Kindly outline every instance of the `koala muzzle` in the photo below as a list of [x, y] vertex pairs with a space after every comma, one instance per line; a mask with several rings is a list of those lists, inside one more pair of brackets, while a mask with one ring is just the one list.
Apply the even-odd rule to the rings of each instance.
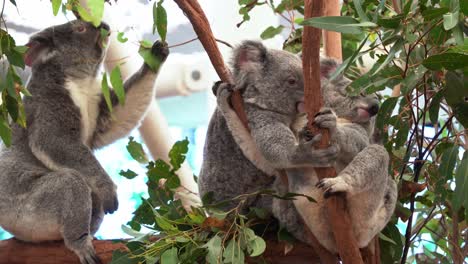
[[372, 116], [373, 116], [377, 114], [379, 110], [379, 107], [378, 102], [374, 102], [370, 104], [369, 103], [369, 108], [367, 110], [371, 117]]

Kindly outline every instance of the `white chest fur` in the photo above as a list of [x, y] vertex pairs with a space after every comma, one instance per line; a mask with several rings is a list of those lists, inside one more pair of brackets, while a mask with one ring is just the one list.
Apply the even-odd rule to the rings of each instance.
[[97, 79], [93, 78], [89, 78], [87, 79], [73, 79], [67, 80], [65, 87], [69, 92], [72, 99], [75, 105], [79, 108], [81, 116], [81, 138], [83, 143], [89, 146], [96, 127], [97, 119], [99, 112], [99, 105], [101, 98], [101, 87], [100, 83]]

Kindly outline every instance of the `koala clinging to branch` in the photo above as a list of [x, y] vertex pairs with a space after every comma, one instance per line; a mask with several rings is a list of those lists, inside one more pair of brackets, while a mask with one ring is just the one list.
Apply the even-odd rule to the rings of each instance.
[[[101, 91], [101, 84], [98, 73], [105, 54], [106, 37], [101, 36], [101, 30], [110, 30], [104, 22], [96, 29], [92, 24], [76, 20], [68, 23], [48, 28], [32, 36], [28, 44], [29, 48], [25, 57], [26, 64], [32, 67], [32, 75], [27, 87], [33, 96], [24, 99], [27, 124], [27, 129], [13, 124], [13, 138], [11, 148], [0, 150], [0, 225], [20, 240], [35, 242], [63, 239], [66, 246], [78, 255], [82, 263], [98, 263], [92, 243], [92, 237], [99, 227], [105, 213], [111, 213], [117, 210], [118, 204], [115, 185], [92, 153], [93, 149], [107, 145], [129, 133], [141, 120], [154, 97], [154, 84], [157, 74], [145, 64], [125, 82], [126, 100], [125, 105], [119, 105], [116, 95], [112, 92], [111, 97], [114, 111], [110, 114]], [[162, 63], [168, 55], [168, 47], [156, 41], [152, 48], [152, 52]]]
[[[299, 57], [287, 51], [268, 49], [259, 42], [251, 41], [245, 41], [235, 49], [232, 61], [234, 86], [224, 83], [214, 86], [217, 97], [218, 106], [213, 115], [209, 125], [204, 151], [204, 158], [199, 179], [200, 195], [213, 192], [215, 201], [227, 200], [239, 195], [272, 188], [272, 184], [277, 176], [277, 169], [291, 168], [306, 166], [318, 166], [336, 157], [338, 150], [337, 145], [331, 145], [328, 149], [318, 150], [311, 148], [315, 141], [303, 142], [298, 144], [291, 127], [302, 107], [304, 98], [302, 64]], [[228, 102], [233, 89], [239, 89], [242, 93], [250, 132], [242, 124]], [[272, 198], [262, 196], [253, 198], [243, 205], [245, 209], [251, 206], [262, 207], [271, 211]], [[229, 207], [236, 206], [232, 202]]]
[[[282, 192], [291, 192], [305, 194], [314, 198], [318, 203], [312, 203], [302, 197], [295, 200], [294, 204], [305, 222], [321, 244], [331, 252], [337, 252], [334, 238], [326, 210], [325, 199], [333, 194], [341, 192], [346, 194], [347, 208], [350, 215], [353, 230], [360, 248], [366, 247], [374, 236], [380, 232], [388, 222], [393, 213], [396, 204], [397, 190], [395, 181], [388, 174], [388, 168], [389, 156], [384, 147], [372, 142], [374, 122], [373, 116], [378, 113], [378, 100], [372, 95], [351, 96], [346, 93], [346, 86], [351, 82], [342, 75], [331, 81], [325, 79], [322, 91], [326, 107], [321, 110], [315, 117], [314, 122], [317, 126], [329, 129], [332, 139], [340, 145], [340, 151], [333, 165], [338, 173], [337, 177], [319, 180], [312, 166], [288, 169], [289, 190], [282, 182], [278, 182], [274, 185]], [[298, 132], [298, 142], [313, 140], [313, 136], [306, 129], [307, 118], [303, 115], [298, 118], [293, 129]], [[289, 201], [273, 200], [273, 213], [287, 228], [291, 220], [288, 215], [283, 213]], [[327, 77], [329, 72], [334, 71], [338, 65], [332, 60], [325, 59], [321, 63], [322, 67], [321, 71], [323, 76]], [[292, 216], [292, 220], [296, 221], [296, 216]], [[294, 231], [296, 227], [289, 227]]]

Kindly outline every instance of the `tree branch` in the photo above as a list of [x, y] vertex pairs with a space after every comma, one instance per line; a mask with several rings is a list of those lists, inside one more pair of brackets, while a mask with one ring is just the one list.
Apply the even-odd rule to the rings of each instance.
[[[320, 65], [319, 61], [320, 55], [320, 38], [321, 30], [305, 26], [303, 33], [303, 64], [306, 113], [311, 117], [317, 113], [323, 105], [323, 100], [321, 95], [320, 76]], [[355, 237], [351, 228], [351, 222], [346, 207], [345, 197], [342, 195], [336, 195], [327, 199], [327, 208], [328, 216], [334, 235], [338, 251], [342, 260], [346, 264], [350, 263], [354, 264], [363, 262]], [[305, 14], [305, 19], [312, 17], [322, 16], [325, 13], [323, 0], [304, 0]], [[337, 176], [334, 168], [317, 168], [316, 171], [320, 178]], [[320, 148], [328, 147], [329, 141], [329, 134], [327, 130], [322, 130], [322, 140], [320, 143]], [[309, 128], [315, 130], [311, 123], [309, 123]], [[310, 122], [314, 119], [309, 118]]]

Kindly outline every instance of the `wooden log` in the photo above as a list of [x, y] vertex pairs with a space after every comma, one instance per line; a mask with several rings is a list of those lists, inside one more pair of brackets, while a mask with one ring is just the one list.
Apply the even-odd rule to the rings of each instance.
[[[304, 78], [305, 100], [305, 108], [308, 116], [313, 117], [320, 109], [323, 105], [323, 100], [321, 95], [320, 76], [320, 65], [319, 60], [320, 54], [320, 37], [321, 33], [320, 29], [305, 26], [303, 33], [303, 62]], [[351, 228], [351, 223], [349, 215], [346, 208], [346, 201], [344, 195], [334, 195], [327, 199], [326, 203], [328, 216], [333, 232], [338, 252], [344, 264], [358, 264], [363, 262], [355, 237]], [[324, 0], [304, 0], [305, 19], [313, 17], [323, 16], [325, 12], [325, 5]], [[320, 148], [326, 148], [329, 144], [329, 135], [328, 130], [324, 130], [318, 131], [312, 124], [313, 118], [309, 118], [310, 122], [309, 125], [310, 129], [323, 134], [322, 139], [319, 145]], [[316, 173], [321, 178], [337, 176], [334, 168], [317, 168]]]
[[[76, 264], [80, 264], [78, 257], [73, 252], [66, 248], [63, 242], [59, 241], [36, 243], [29, 243], [20, 241], [13, 238], [6, 240], [0, 241], [0, 264]], [[103, 263], [110, 263], [113, 251], [119, 249], [126, 250], [126, 247], [121, 243], [116, 243], [110, 240], [94, 240], [93, 244], [96, 250], [96, 253]]]
[[[78, 257], [71, 251], [67, 249], [61, 241], [41, 243], [29, 243], [20, 241], [13, 238], [11, 239], [0, 241], [0, 264], [80, 264]], [[297, 244], [286, 255], [285, 250], [285, 244], [277, 241], [272, 237], [267, 239], [267, 248], [262, 257], [267, 263], [282, 264], [304, 264], [319, 263], [319, 259], [312, 248], [304, 244]], [[103, 264], [110, 263], [112, 258], [112, 252], [115, 250], [126, 250], [125, 244], [117, 243], [111, 240], [96, 240], [92, 242], [95, 247], [96, 252]], [[248, 260], [248, 263], [258, 263], [259, 258]]]

